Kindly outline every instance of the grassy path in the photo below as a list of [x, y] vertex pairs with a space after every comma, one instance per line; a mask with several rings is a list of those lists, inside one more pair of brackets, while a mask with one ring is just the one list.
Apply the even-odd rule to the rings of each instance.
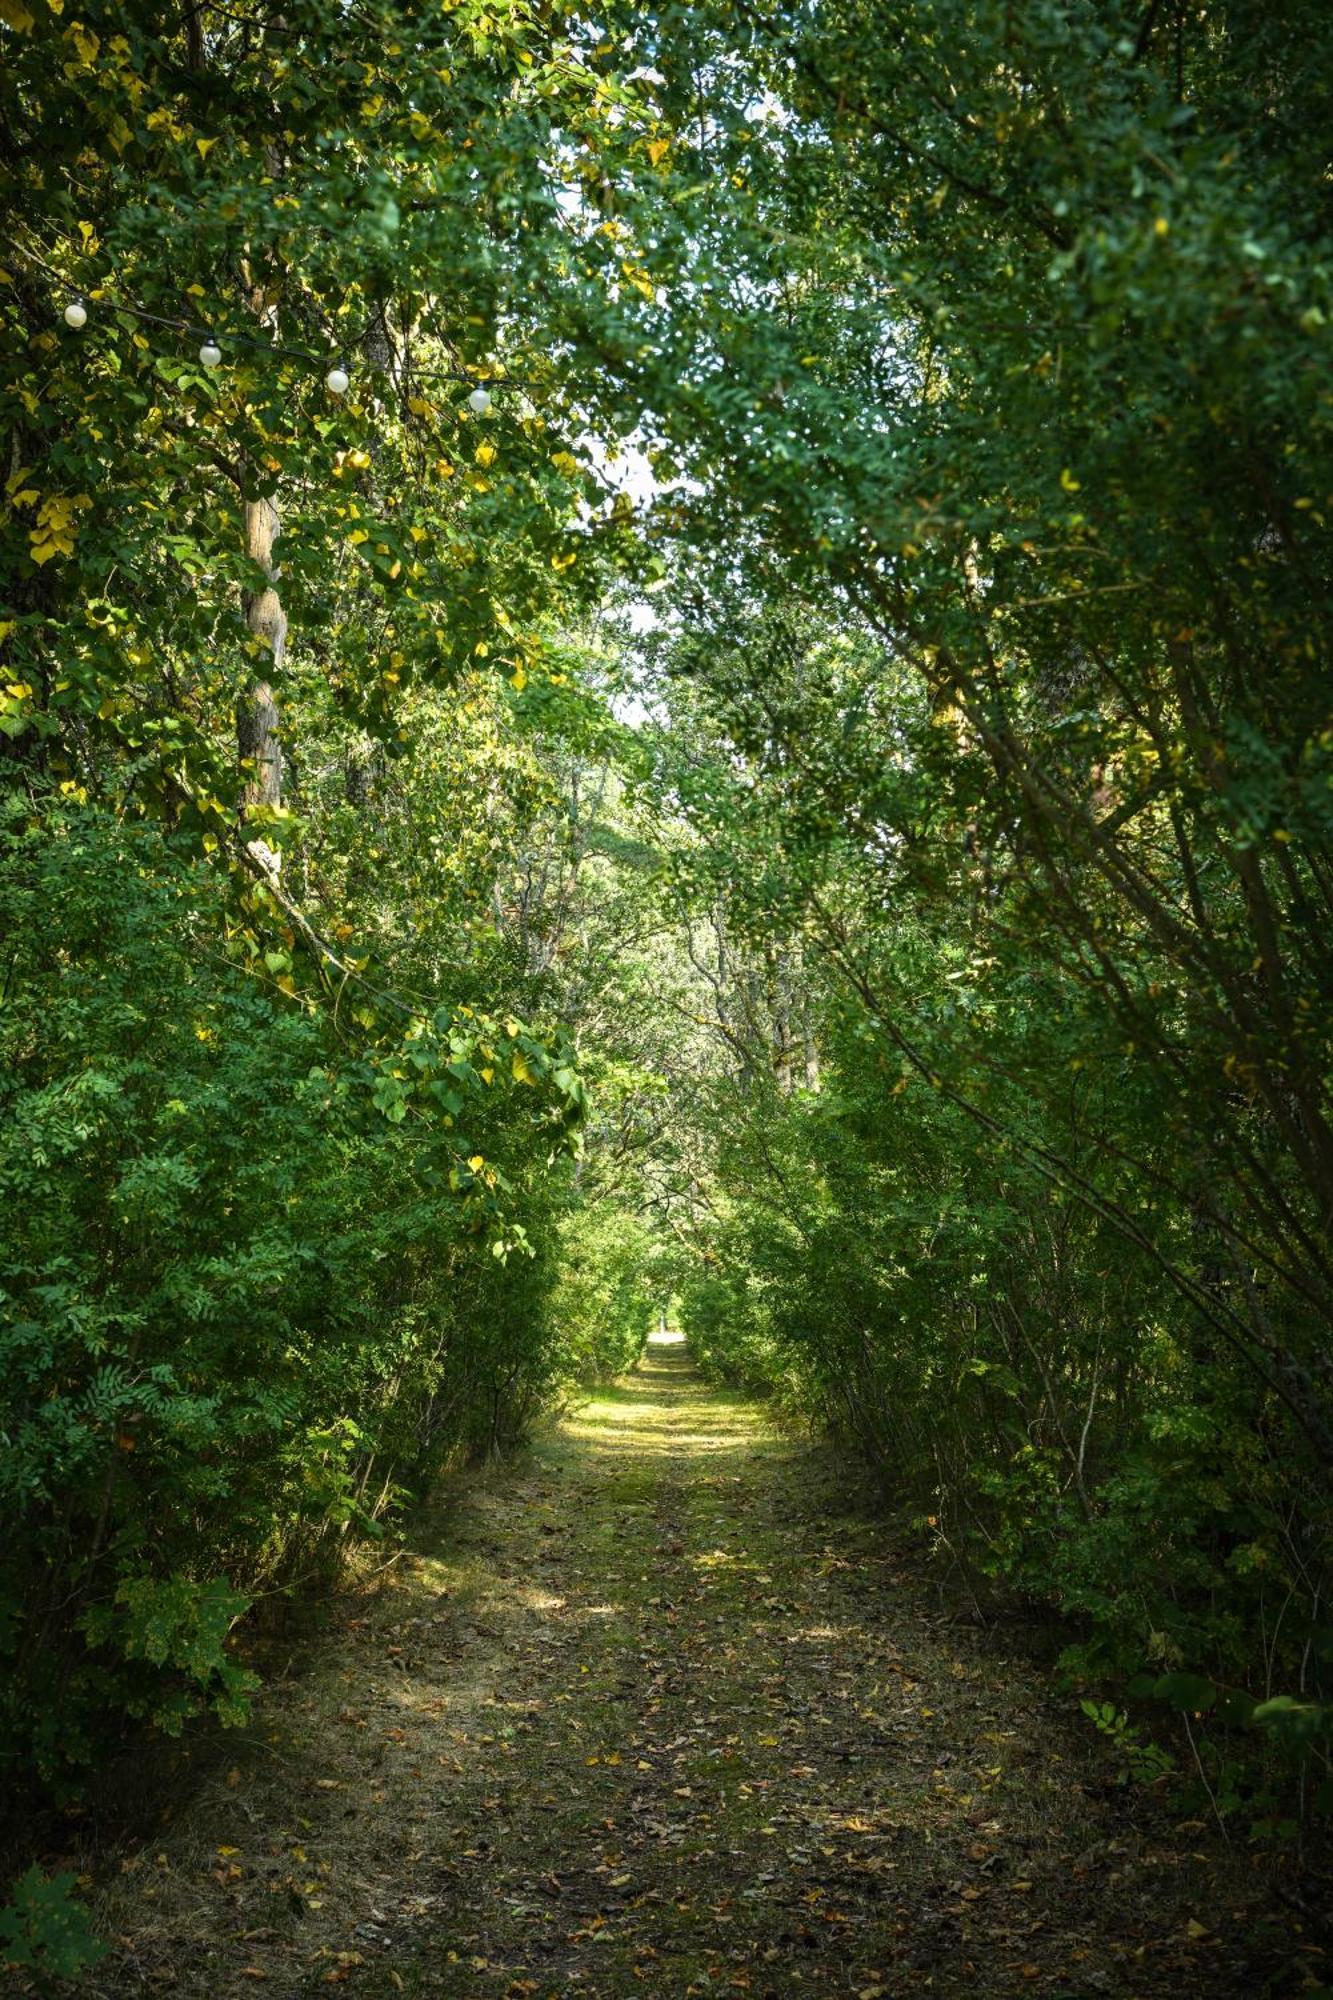
[[268, 1694], [255, 1731], [197, 1759], [175, 1813], [117, 1859], [98, 1914], [120, 1944], [87, 1990], [232, 1997], [243, 1992], [507, 1996], [862, 1995], [1263, 1995], [1312, 1987], [1319, 1960], [1264, 1903], [1262, 1889], [1194, 1823], [1175, 1824], [1113, 1785], [1100, 1752], [998, 1634], [960, 1631], [896, 1556], [883, 1528], [854, 1513], [827, 1454], [769, 1430], [752, 1403], [703, 1385], [680, 1348], [657, 1345], [636, 1375], [554, 1428], [525, 1462], [478, 1480], [448, 1515], [420, 1523], [413, 1548], [372, 1601], [352, 1601], [312, 1665]]

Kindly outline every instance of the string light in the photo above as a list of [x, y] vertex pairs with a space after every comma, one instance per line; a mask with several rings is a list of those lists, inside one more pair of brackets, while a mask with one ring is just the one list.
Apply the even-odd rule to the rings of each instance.
[[[202, 365], [211, 371], [222, 365], [223, 353], [213, 330], [188, 319], [153, 312], [123, 298], [108, 296], [103, 289], [97, 296], [105, 299], [113, 314], [126, 314], [146, 324], [166, 329], [188, 338], [203, 338], [197, 354]], [[411, 384], [453, 383], [471, 386], [465, 402], [476, 416], [485, 416], [494, 406], [493, 390], [523, 389], [525, 380], [507, 375], [495, 378], [490, 388], [481, 385], [467, 368], [421, 368], [411, 367], [409, 377]], [[302, 360], [319, 366], [328, 363], [327, 349], [321, 353], [240, 329], [227, 329], [228, 345], [241, 350], [256, 350], [273, 359]], [[52, 280], [68, 287], [68, 280], [29, 246], [6, 238], [8, 247]], [[80, 331], [88, 324], [88, 308], [84, 296], [69, 292], [62, 313], [65, 324], [73, 331]], [[324, 386], [333, 397], [343, 397], [351, 388], [351, 375], [341, 359], [325, 369]]]

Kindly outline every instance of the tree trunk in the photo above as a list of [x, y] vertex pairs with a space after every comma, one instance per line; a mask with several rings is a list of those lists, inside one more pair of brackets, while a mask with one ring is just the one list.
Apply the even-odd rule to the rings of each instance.
[[282, 798], [283, 761], [279, 734], [279, 713], [271, 682], [281, 673], [285, 659], [287, 621], [276, 586], [273, 546], [279, 532], [279, 516], [271, 499], [244, 502], [244, 526], [247, 557], [260, 565], [269, 581], [263, 589], [246, 594], [245, 615], [248, 631], [267, 645], [272, 659], [268, 673], [257, 679], [237, 705], [237, 747], [244, 774], [242, 797], [244, 808], [279, 806]]

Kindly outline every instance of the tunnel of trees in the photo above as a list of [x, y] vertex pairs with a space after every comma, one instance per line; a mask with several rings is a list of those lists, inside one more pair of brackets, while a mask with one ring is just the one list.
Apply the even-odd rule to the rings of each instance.
[[244, 1720], [256, 1691], [246, 1633], [275, 1601], [325, 1589], [351, 1551], [391, 1541], [441, 1468], [507, 1448], [570, 1389], [622, 1372], [668, 1301], [704, 1369], [853, 1448], [968, 1602], [1034, 1606], [1060, 1635], [1051, 1673], [1105, 1727], [1173, 1746], [1238, 1839], [1304, 1841], [1331, 1803], [1333, 763], [1327, 510], [1333, 505], [1333, 23], [1322, 0], [667, 0], [360, 0], [156, 9], [115, 0], [0, 0], [0, 985], [0, 1497], [0, 1782], [12, 1800], [70, 1802], [125, 1735]]

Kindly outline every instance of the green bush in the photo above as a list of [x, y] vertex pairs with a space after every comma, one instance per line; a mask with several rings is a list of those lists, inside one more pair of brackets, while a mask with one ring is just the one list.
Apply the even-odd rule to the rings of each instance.
[[[0, 1744], [10, 1792], [31, 1767], [59, 1791], [128, 1720], [174, 1731], [200, 1711], [237, 1721], [255, 1681], [236, 1649], [236, 1625], [253, 1599], [334, 1566], [349, 1537], [376, 1533], [451, 1454], [508, 1443], [554, 1387], [561, 1364], [545, 1319], [550, 1263], [540, 1233], [557, 1229], [568, 1170], [551, 1164], [552, 1130], [539, 1090], [525, 1085], [514, 1109], [478, 1086], [465, 1142], [449, 1116], [387, 1116], [376, 1104], [385, 1069], [340, 1041], [328, 1014], [255, 977], [225, 953], [227, 888], [154, 831], [75, 807], [44, 818], [12, 817], [0, 861], [0, 930], [9, 941], [0, 1053], [0, 1194], [7, 1220], [0, 1257], [0, 1497], [9, 1529], [0, 1563]], [[502, 1157], [508, 1204], [525, 1215], [531, 1254], [496, 1255], [514, 1235], [460, 1198], [457, 1145]], [[610, 1361], [591, 1326], [570, 1371]]]
[[[988, 1146], [946, 1100], [922, 1083], [890, 1096], [854, 1036], [830, 1035], [819, 1095], [753, 1092], [726, 1128], [707, 1254], [684, 1285], [686, 1331], [706, 1366], [725, 1377], [763, 1386], [853, 1444], [895, 1503], [906, 1504], [955, 1577], [983, 1594], [1017, 1594], [1067, 1620], [1063, 1669], [1077, 1684], [1108, 1684], [1156, 1709], [1168, 1731], [1189, 1713], [1203, 1754], [1221, 1767], [1236, 1729], [1246, 1730], [1249, 1761], [1298, 1745], [1324, 1767], [1326, 1670], [1333, 1644], [1320, 1589], [1330, 1531], [1326, 1505], [1277, 1398], [1255, 1374], [1220, 1365], [1210, 1333], [1172, 1293], [1147, 1250], [1138, 1254], [1086, 1206], [1070, 1201], [1012, 1151]], [[1130, 1144], [1138, 1108], [1123, 1094], [1099, 1108], [1109, 1134]], [[1012, 1104], [1009, 1115], [1037, 1137], [1059, 1136], [1034, 1104]], [[1308, 1698], [1254, 1707], [1267, 1690], [1301, 1686]], [[1113, 1733], [1119, 1749], [1140, 1741], [1129, 1719]], [[1176, 1760], [1183, 1778], [1195, 1769], [1188, 1744]]]
[[47, 1878], [35, 1865], [13, 1886], [11, 1902], [0, 1909], [0, 1964], [45, 1978], [72, 1979], [105, 1956], [105, 1948], [93, 1935], [85, 1910], [72, 1894], [76, 1878], [66, 1871]]

